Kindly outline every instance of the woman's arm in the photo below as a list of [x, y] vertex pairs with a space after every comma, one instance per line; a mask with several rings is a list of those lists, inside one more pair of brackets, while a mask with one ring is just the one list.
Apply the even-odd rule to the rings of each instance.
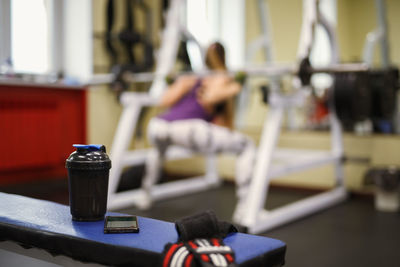
[[176, 102], [180, 100], [194, 85], [196, 83], [197, 77], [193, 75], [189, 76], [182, 76], [177, 79], [172, 85], [170, 85], [166, 92], [163, 95], [160, 102], [160, 106], [164, 108], [173, 106]]
[[232, 80], [231, 81], [212, 83], [203, 90], [202, 89], [199, 93], [199, 101], [205, 106], [213, 106], [217, 104], [225, 101], [232, 98], [239, 93], [242, 87], [240, 84]]

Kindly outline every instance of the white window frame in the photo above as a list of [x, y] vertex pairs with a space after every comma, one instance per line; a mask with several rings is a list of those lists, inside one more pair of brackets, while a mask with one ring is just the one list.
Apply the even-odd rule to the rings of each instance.
[[[49, 15], [48, 18], [50, 44], [49, 49], [49, 73], [57, 73], [62, 71], [65, 77], [71, 78], [80, 83], [86, 83], [91, 79], [93, 72], [93, 61], [92, 4], [92, 0], [48, 0]], [[12, 52], [11, 41], [11, 18], [10, 16], [11, 0], [0, 0], [0, 65], [11, 56]]]
[[10, 0], [1, 0], [0, 3], [0, 65], [4, 63], [7, 59], [11, 57], [11, 40], [10, 9]]

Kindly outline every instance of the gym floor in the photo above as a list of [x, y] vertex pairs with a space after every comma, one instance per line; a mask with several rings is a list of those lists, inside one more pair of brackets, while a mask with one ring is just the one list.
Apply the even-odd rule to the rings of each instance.
[[[313, 215], [262, 234], [262, 235], [282, 240], [287, 243], [286, 266], [290, 267], [315, 266], [349, 267], [360, 266], [375, 266], [396, 267], [400, 266], [400, 258], [397, 253], [400, 246], [400, 213], [386, 213], [378, 212], [374, 209], [372, 197], [353, 195], [347, 202]], [[222, 187], [208, 191], [155, 203], [153, 208], [148, 211], [142, 211], [132, 208], [123, 209], [119, 212], [144, 216], [172, 222], [179, 218], [207, 209], [213, 209], [221, 220], [230, 220], [235, 204], [234, 185], [230, 183], [224, 183]], [[35, 183], [28, 185], [0, 187], [0, 191], [19, 194], [41, 199], [46, 199], [68, 205], [68, 185], [65, 179]], [[266, 208], [273, 208], [308, 196], [315, 193], [297, 190], [277, 188], [272, 187], [267, 200]]]

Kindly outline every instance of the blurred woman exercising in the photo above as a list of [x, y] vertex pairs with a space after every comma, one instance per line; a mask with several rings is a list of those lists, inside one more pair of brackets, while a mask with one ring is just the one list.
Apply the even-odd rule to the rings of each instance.
[[246, 193], [251, 176], [255, 154], [255, 146], [252, 140], [239, 132], [233, 130], [233, 120], [234, 96], [240, 92], [242, 86], [226, 73], [225, 48], [219, 43], [214, 43], [209, 46], [206, 56], [206, 63], [209, 69], [213, 70], [213, 74], [203, 77], [192, 75], [181, 76], [170, 86], [163, 96], [160, 103], [162, 107], [169, 108], [166, 112], [151, 120], [148, 127], [148, 136], [151, 143], [155, 146], [156, 150], [149, 154], [146, 164], [146, 174], [142, 186], [147, 194], [148, 203], [142, 207], [147, 207], [151, 204], [150, 197], [151, 188], [159, 177], [162, 162], [169, 145], [176, 145], [186, 147], [196, 152], [207, 153], [216, 153], [221, 152], [234, 153], [238, 155], [236, 166], [236, 183], [238, 187], [237, 193], [238, 197], [243, 197]]

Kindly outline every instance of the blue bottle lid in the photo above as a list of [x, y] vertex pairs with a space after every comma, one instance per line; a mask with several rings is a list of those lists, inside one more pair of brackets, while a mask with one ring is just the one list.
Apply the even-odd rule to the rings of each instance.
[[96, 144], [90, 144], [86, 145], [82, 144], [73, 144], [73, 147], [77, 148], [78, 151], [100, 151], [107, 152], [105, 151], [105, 147], [104, 145]]

